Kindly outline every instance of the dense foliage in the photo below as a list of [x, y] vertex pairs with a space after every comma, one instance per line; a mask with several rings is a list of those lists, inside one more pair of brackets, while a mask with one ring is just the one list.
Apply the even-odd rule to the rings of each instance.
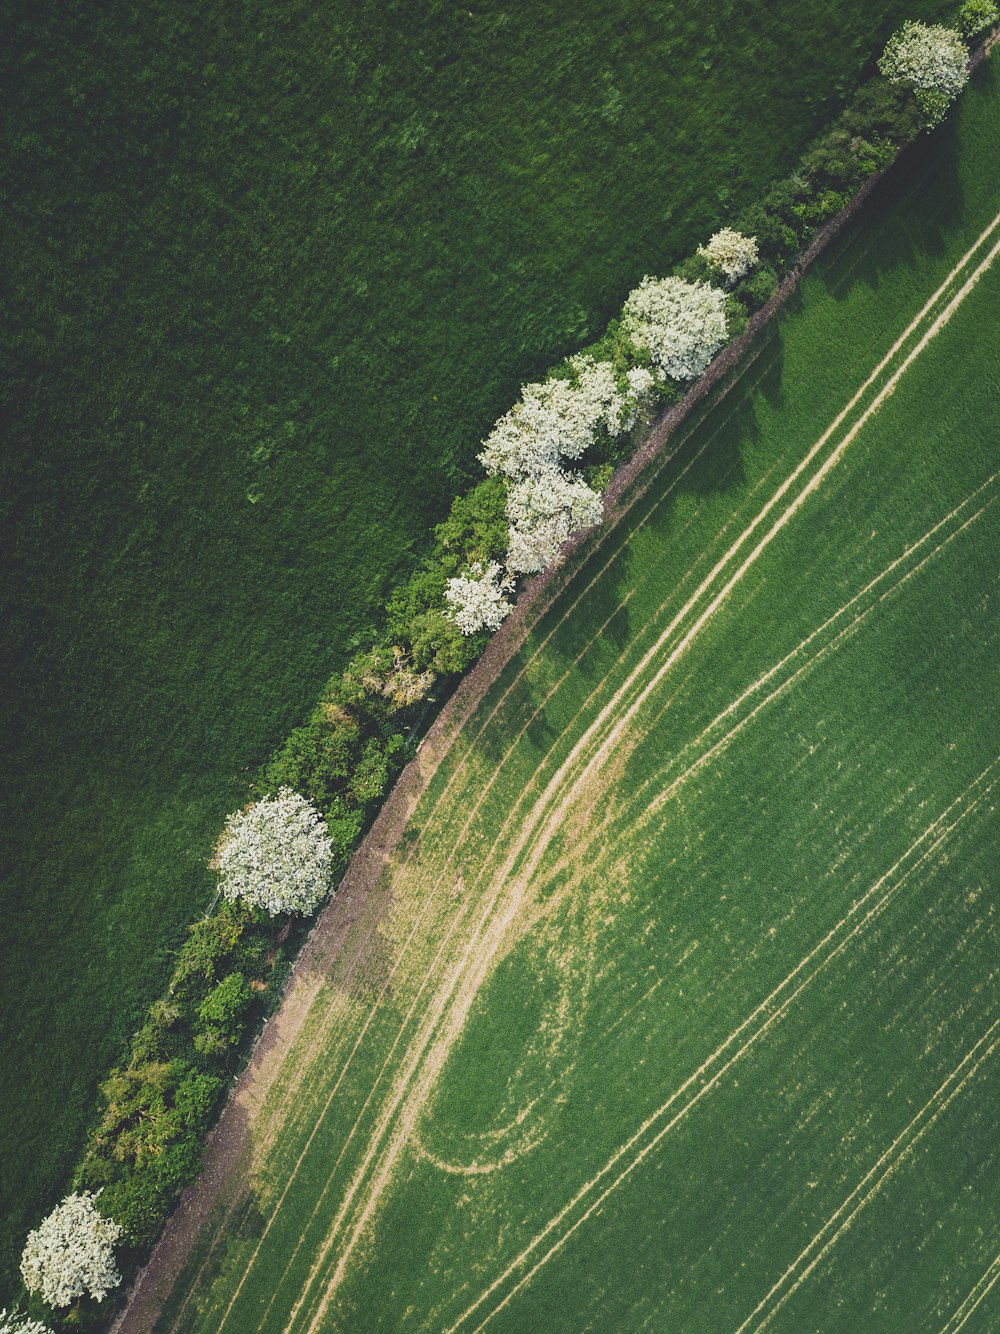
[[959, 12], [959, 24], [964, 35], [971, 39], [988, 30], [1000, 23], [1000, 9], [994, 0], [965, 0]]
[[496, 562], [491, 562], [485, 566], [479, 561], [471, 566], [467, 575], [448, 579], [445, 591], [445, 597], [450, 615], [463, 634], [473, 634], [482, 630], [495, 631], [513, 608], [504, 597], [500, 579], [502, 567]]
[[33, 1318], [28, 1315], [14, 1311], [9, 1312], [5, 1309], [0, 1312], [0, 1334], [51, 1334], [50, 1329], [40, 1321]]
[[936, 124], [967, 81], [967, 52], [958, 31], [944, 26], [907, 22], [890, 39], [878, 64], [879, 70], [888, 80], [911, 87], [928, 125]]

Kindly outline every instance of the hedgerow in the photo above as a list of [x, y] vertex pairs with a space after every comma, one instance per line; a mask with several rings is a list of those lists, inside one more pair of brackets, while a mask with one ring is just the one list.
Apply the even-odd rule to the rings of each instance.
[[[123, 1062], [102, 1085], [102, 1108], [73, 1181], [113, 1230], [119, 1227], [127, 1257], [134, 1260], [156, 1235], [180, 1192], [198, 1173], [204, 1139], [225, 1089], [263, 1018], [275, 1006], [290, 958], [305, 932], [304, 920], [341, 876], [355, 845], [414, 747], [412, 740], [448, 687], [477, 658], [507, 615], [518, 575], [542, 570], [555, 560], [568, 537], [601, 521], [600, 493], [656, 413], [681, 397], [714, 356], [774, 294], [780, 278], [821, 225], [839, 212], [861, 186], [939, 116], [926, 97], [937, 90], [950, 100], [959, 82], [953, 34], [931, 40], [947, 69], [936, 87], [920, 86], [906, 64], [914, 40], [911, 23], [889, 41], [879, 74], [859, 89], [832, 125], [809, 145], [796, 168], [662, 279], [645, 277], [600, 337], [522, 391], [521, 399], [488, 433], [479, 456], [489, 476], [455, 499], [419, 568], [387, 597], [384, 625], [328, 684], [310, 718], [291, 734], [251, 784], [251, 806], [231, 818], [218, 848], [222, 900], [216, 911], [191, 925], [166, 994], [151, 1007]], [[255, 851], [227, 881], [248, 828], [281, 806], [295, 809], [310, 854], [273, 864]], [[967, 37], [997, 19], [989, 0], [969, 0], [961, 14]], [[244, 892], [256, 875], [259, 892]]]

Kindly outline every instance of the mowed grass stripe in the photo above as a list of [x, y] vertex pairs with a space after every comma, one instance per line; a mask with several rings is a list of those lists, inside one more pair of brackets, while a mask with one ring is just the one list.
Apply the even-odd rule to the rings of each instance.
[[[481, 1331], [520, 1292], [625, 1181], [674, 1128], [785, 1015], [794, 1001], [889, 904], [910, 877], [938, 852], [949, 837], [994, 789], [995, 780], [983, 787], [984, 780], [995, 772], [999, 759], [928, 826], [906, 852], [830, 930], [743, 1022], [739, 1025], [610, 1158], [601, 1171], [589, 1180], [480, 1297], [449, 1327], [448, 1334], [457, 1334], [508, 1280], [531, 1260], [536, 1250], [553, 1238], [547, 1249], [474, 1328]], [[689, 1099], [663, 1124], [663, 1118], [687, 1094]], [[567, 1222], [578, 1206], [587, 1205], [573, 1222]]]
[[765, 1329], [818, 1265], [824, 1260], [850, 1225], [922, 1139], [1000, 1045], [997, 1035], [1000, 1024], [1000, 1019], [993, 1022], [971, 1050], [967, 1052], [941, 1085], [885, 1151], [857, 1186], [737, 1330], [736, 1334]]
[[[636, 794], [635, 805], [641, 809], [635, 818], [637, 832], [657, 817], [685, 783], [714, 761], [763, 710], [790, 689], [806, 674], [849, 639], [879, 606], [894, 595], [982, 517], [996, 501], [995, 496], [969, 514], [970, 506], [991, 488], [1000, 474], [993, 475], [886, 567], [860, 591], [733, 700], [668, 767], [687, 764], [680, 774], [666, 782], [668, 771], [649, 776]], [[963, 521], [936, 544], [925, 550], [933, 538], [959, 518]], [[756, 699], [777, 677], [780, 682], [768, 694]], [[734, 721], [742, 706], [757, 699], [751, 708]], [[782, 670], [795, 662], [795, 671], [781, 679]], [[724, 726], [728, 730], [714, 742], [710, 736]], [[902, 566], [905, 571], [890, 583], [884, 582]], [[878, 594], [859, 610], [855, 608], [873, 593]], [[911, 557], [920, 554], [920, 560], [911, 564]]]
[[[438, 1068], [432, 1061], [425, 1066], [424, 1057], [440, 1025], [444, 1028], [437, 1041], [447, 1048], [460, 1030], [501, 943], [521, 909], [528, 884], [554, 830], [562, 825], [579, 797], [579, 787], [607, 762], [641, 705], [756, 561], [820, 485], [864, 426], [986, 273], [1000, 252], [1000, 242], [994, 242], [957, 289], [952, 290], [1000, 228], [999, 212], [974, 242], [890, 350], [767, 503], [719, 561], [576, 744], [526, 818], [514, 808], [508, 820], [522, 829], [494, 879], [499, 888], [489, 901], [476, 932], [481, 941], [460, 958], [423, 1027], [373, 1135], [369, 1150], [348, 1190], [324, 1245], [315, 1261], [309, 1283], [320, 1273], [386, 1138], [387, 1147], [339, 1253], [336, 1266], [308, 1330], [315, 1330], [410, 1136]], [[628, 705], [623, 701], [720, 577], [726, 579]], [[805, 475], [808, 479], [730, 575], [726, 572], [752, 537]], [[510, 876], [516, 876], [517, 887], [498, 916], [493, 916], [494, 906]], [[836, 434], [876, 385], [878, 390], [840, 438]], [[810, 476], [806, 475], [832, 439], [838, 442]], [[307, 1298], [308, 1285], [290, 1315], [293, 1322]]]
[[993, 1261], [941, 1330], [939, 1334], [957, 1334], [986, 1299], [1000, 1278], [1000, 1254]]

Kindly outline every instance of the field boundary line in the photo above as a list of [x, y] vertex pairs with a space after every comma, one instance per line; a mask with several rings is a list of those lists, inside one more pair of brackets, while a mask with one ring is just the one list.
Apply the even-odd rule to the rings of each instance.
[[[995, 1039], [962, 1076], [954, 1087], [950, 1088], [962, 1070], [985, 1043], [989, 1042], [1000, 1026], [998, 1018], [966, 1054], [926, 1103], [885, 1150], [870, 1170], [735, 1332], [743, 1334], [784, 1284], [793, 1276], [817, 1245], [821, 1247], [754, 1329], [763, 1330], [827, 1255], [854, 1220], [958, 1095], [1000, 1045], [1000, 1038]], [[826, 1239], [829, 1229], [836, 1227], [833, 1235]], [[923, 1122], [915, 1134], [911, 1133], [919, 1122]], [[844, 1210], [852, 1210], [843, 1218]]]
[[1000, 1277], [1000, 1255], [998, 1255], [963, 1300], [943, 1327], [939, 1334], [955, 1334], [964, 1327], [970, 1317], [994, 1287]]
[[[975, 811], [997, 783], [995, 777], [949, 825], [947, 819], [1000, 763], [999, 756], [925, 829], [894, 864], [849, 909], [755, 1009], [715, 1049], [661, 1106], [654, 1111], [532, 1240], [507, 1267], [448, 1328], [445, 1334], [455, 1334], [501, 1285], [529, 1260], [534, 1251], [561, 1226], [573, 1209], [601, 1186], [602, 1180], [627, 1160], [617, 1175], [508, 1292], [475, 1328], [478, 1334], [562, 1247], [688, 1112], [719, 1082], [733, 1064], [763, 1037], [785, 1013], [804, 988], [839, 955], [884, 908], [910, 878], [934, 854], [960, 824]], [[767, 1016], [735, 1052], [694, 1093], [687, 1103], [663, 1127], [656, 1124], [691, 1087], [697, 1084], [759, 1018]], [[931, 840], [917, 860], [893, 883], [900, 869], [927, 840]], [[856, 921], [858, 915], [888, 882], [890, 888]], [[793, 982], [796, 988], [781, 999], [777, 1009], [766, 1013]], [[799, 975], [819, 957], [816, 967], [798, 982]], [[656, 1132], [645, 1144], [641, 1143], [650, 1131]], [[821, 953], [834, 941], [833, 947], [825, 956]], [[638, 1145], [638, 1151], [627, 1161]]]

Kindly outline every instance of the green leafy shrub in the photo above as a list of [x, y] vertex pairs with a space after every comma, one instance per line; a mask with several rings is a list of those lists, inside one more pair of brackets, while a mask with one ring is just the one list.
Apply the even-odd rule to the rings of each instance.
[[343, 796], [362, 752], [361, 730], [357, 722], [344, 711], [321, 709], [316, 712], [307, 724], [294, 730], [265, 770], [260, 785], [262, 792], [270, 797], [285, 786], [302, 795], [325, 815], [337, 797]]
[[435, 541], [441, 552], [441, 567], [446, 573], [453, 574], [476, 562], [488, 562], [502, 559], [507, 547], [506, 489], [501, 478], [493, 477], [484, 480], [454, 500], [446, 520], [435, 528]]
[[233, 1046], [237, 1043], [242, 1033], [244, 1014], [253, 999], [253, 992], [244, 976], [234, 971], [228, 975], [212, 989], [198, 1007], [198, 1018], [207, 1031], [222, 1037]]
[[765, 305], [778, 288], [778, 277], [773, 267], [768, 264], [762, 264], [753, 272], [740, 282], [734, 290], [734, 295], [738, 297], [748, 311], [754, 311]]
[[965, 0], [959, 11], [959, 26], [964, 36], [968, 39], [975, 38], [1000, 23], [1000, 10], [994, 0]]

